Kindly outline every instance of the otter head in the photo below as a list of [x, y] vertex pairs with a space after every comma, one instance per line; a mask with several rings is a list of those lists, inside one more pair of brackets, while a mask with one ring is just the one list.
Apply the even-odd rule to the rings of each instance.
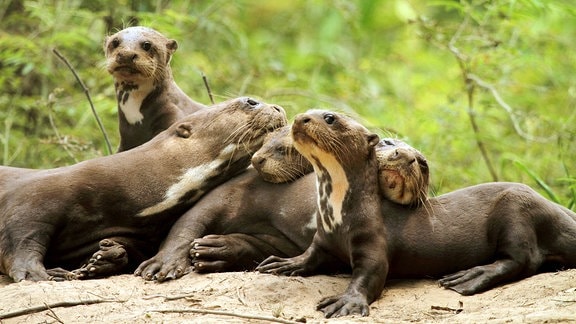
[[261, 147], [265, 135], [275, 129], [286, 125], [286, 116], [282, 107], [275, 105], [269, 105], [247, 97], [243, 97], [230, 100], [199, 111], [180, 120], [145, 144], [133, 149], [148, 152], [161, 152], [163, 160], [162, 167], [170, 169], [177, 174], [172, 185], [167, 188], [165, 199], [150, 207], [143, 209], [138, 215], [143, 216], [154, 215], [180, 205], [194, 202], [209, 189], [222, 182], [248, 167], [251, 155]]
[[179, 46], [175, 40], [168, 39], [158, 32], [150, 28], [137, 26], [124, 29], [110, 36], [106, 37], [104, 47], [107, 71], [117, 80], [115, 82], [129, 84], [134, 83], [136, 85], [143, 81], [153, 79], [153, 81], [158, 81], [167, 78], [171, 73], [169, 65], [172, 55]]
[[312, 163], [317, 180], [318, 197], [317, 201], [318, 205], [317, 216], [318, 228], [322, 228], [325, 233], [330, 233], [343, 224], [345, 218], [354, 215], [343, 212], [344, 208], [357, 208], [346, 201], [359, 194], [368, 197], [363, 202], [363, 206], [371, 206], [365, 210], [379, 208], [379, 202], [374, 198], [378, 196], [377, 173], [377, 164], [374, 147], [379, 141], [379, 137], [354, 120], [346, 116], [332, 112], [319, 110], [311, 110], [306, 113], [297, 115], [292, 126], [292, 135], [295, 148]]
[[385, 138], [375, 148], [379, 166], [379, 183], [381, 195], [390, 200], [396, 203], [406, 205], [417, 205], [426, 201], [427, 197], [429, 181], [429, 169], [426, 158], [417, 150], [400, 140]]
[[259, 173], [265, 181], [276, 183], [290, 182], [300, 178], [305, 175], [313, 171], [313, 168], [309, 161], [304, 158], [294, 147], [293, 141], [290, 134], [291, 128], [287, 126], [278, 129], [266, 136], [263, 146], [254, 154], [251, 161], [253, 166]]
[[374, 147], [379, 141], [378, 135], [369, 131], [358, 122], [347, 116], [333, 112], [321, 110], [311, 110], [303, 114], [296, 115], [292, 129], [292, 134], [295, 148], [302, 154], [316, 167], [317, 161], [327, 162], [331, 160], [346, 168], [352, 167], [361, 161], [365, 161], [374, 155]]
[[180, 141], [170, 141], [171, 145], [179, 150], [188, 151], [191, 142], [196, 142], [193, 147], [201, 147], [202, 151], [195, 154], [196, 158], [201, 158], [211, 161], [218, 157], [227, 159], [232, 162], [241, 159], [246, 159], [249, 165], [249, 158], [262, 146], [265, 136], [277, 128], [285, 126], [287, 122], [284, 109], [277, 105], [269, 104], [247, 97], [239, 97], [212, 106], [208, 109], [202, 110], [190, 115], [171, 126], [173, 132]]

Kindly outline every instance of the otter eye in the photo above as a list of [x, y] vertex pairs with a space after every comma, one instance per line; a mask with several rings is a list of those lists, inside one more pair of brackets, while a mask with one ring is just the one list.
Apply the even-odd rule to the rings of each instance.
[[141, 44], [142, 49], [146, 51], [149, 51], [152, 47], [152, 46], [151, 42], [146, 41]]
[[112, 48], [116, 48], [120, 45], [120, 41], [116, 38], [112, 40], [111, 43]]
[[326, 123], [330, 125], [332, 125], [334, 123], [335, 119], [334, 115], [332, 114], [325, 114], [323, 117]]
[[260, 103], [257, 101], [253, 99], [249, 98], [248, 98], [246, 102], [252, 107], [255, 107], [259, 105]]

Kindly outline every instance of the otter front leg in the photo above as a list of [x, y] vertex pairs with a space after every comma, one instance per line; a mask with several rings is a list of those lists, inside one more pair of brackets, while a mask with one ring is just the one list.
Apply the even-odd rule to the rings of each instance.
[[0, 272], [8, 274], [16, 283], [24, 280], [35, 281], [43, 281], [52, 279], [44, 267], [43, 260], [53, 231], [53, 227], [46, 223], [38, 224], [32, 221], [22, 221], [21, 219], [13, 222], [9, 219], [4, 224], [0, 224]]
[[357, 248], [352, 251], [351, 262], [353, 269], [351, 281], [346, 290], [343, 294], [325, 298], [320, 301], [317, 306], [317, 310], [322, 311], [326, 318], [337, 317], [355, 314], [359, 314], [363, 316], [369, 315], [369, 305], [380, 296], [383, 290], [389, 269], [386, 244], [382, 236], [367, 236], [364, 237], [370, 237], [374, 240], [364, 244], [357, 244]]
[[544, 256], [539, 247], [535, 229], [531, 224], [513, 216], [527, 214], [524, 210], [504, 201], [506, 203], [496, 205], [495, 209], [507, 216], [502, 217], [498, 215], [493, 216], [502, 224], [500, 228], [496, 227], [492, 230], [500, 232], [500, 236], [495, 239], [498, 243], [496, 254], [503, 257], [490, 264], [478, 266], [449, 275], [439, 280], [441, 286], [455, 291], [463, 295], [471, 295], [488, 290], [502, 283], [523, 278], [535, 274], [544, 261]]
[[327, 253], [318, 245], [317, 241], [319, 241], [318, 234], [316, 234], [312, 243], [305, 252], [293, 258], [283, 258], [275, 256], [270, 256], [258, 265], [255, 270], [264, 273], [275, 274], [289, 276], [307, 276], [317, 272], [323, 266], [338, 264], [339, 262], [335, 257]]
[[343, 294], [329, 297], [322, 299], [318, 304], [316, 309], [323, 312], [326, 318], [338, 317], [353, 314], [358, 314], [365, 316], [369, 316], [369, 306], [382, 292], [387, 274], [388, 264], [379, 266], [377, 265], [363, 269], [354, 269], [351, 282]]
[[488, 265], [478, 266], [449, 275], [446, 276], [439, 280], [440, 286], [453, 290], [463, 295], [472, 295], [489, 289], [500, 283], [514, 278], [520, 271], [521, 266], [513, 260], [509, 259], [502, 259]]
[[24, 253], [17, 253], [14, 257], [13, 262], [9, 266], [7, 273], [15, 282], [18, 282], [26, 280], [33, 281], [44, 281], [53, 279], [51, 275], [46, 270], [42, 262], [43, 256], [33, 252], [29, 252], [25, 255], [21, 255]]

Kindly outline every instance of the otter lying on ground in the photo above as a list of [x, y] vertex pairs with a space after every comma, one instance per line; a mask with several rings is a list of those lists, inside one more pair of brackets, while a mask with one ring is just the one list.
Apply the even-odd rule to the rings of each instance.
[[[384, 282], [388, 278], [442, 277], [440, 285], [464, 295], [470, 295], [490, 289], [497, 285], [533, 275], [546, 265], [576, 268], [576, 213], [547, 200], [526, 185], [514, 183], [488, 183], [462, 189], [427, 200], [424, 204], [415, 208], [405, 208], [381, 198], [379, 215], [373, 202], [374, 196], [373, 190], [359, 192], [347, 189], [371, 174], [373, 166], [365, 167], [362, 161], [353, 161], [352, 155], [365, 155], [364, 145], [360, 145], [361, 152], [350, 151], [350, 143], [340, 137], [347, 137], [350, 130], [359, 129], [356, 123], [336, 113], [314, 111], [298, 118], [300, 126], [292, 130], [297, 149], [314, 162], [320, 188], [319, 203], [321, 212], [317, 218], [318, 231], [310, 247], [302, 255], [292, 258], [269, 257], [256, 268], [261, 272], [288, 275], [309, 275], [321, 272], [332, 272], [338, 268], [353, 268], [352, 281], [344, 294], [323, 300], [318, 306], [328, 318], [357, 313], [367, 316], [369, 304], [381, 295]], [[344, 143], [342, 147], [326, 143]]]
[[[198, 112], [179, 121], [147, 143], [128, 151], [79, 163], [71, 166], [45, 170], [30, 170], [20, 173], [23, 169], [7, 168], [18, 173], [0, 194], [0, 272], [8, 275], [15, 281], [28, 280], [32, 281], [105, 275], [116, 273], [128, 262], [132, 268], [154, 254], [173, 222], [207, 191], [245, 169], [249, 164], [251, 155], [259, 148], [266, 133], [287, 123], [282, 107], [262, 103], [250, 98], [237, 98]], [[77, 267], [98, 249], [99, 242], [106, 252], [121, 260], [112, 265], [96, 257], [91, 266], [73, 274], [61, 269], [46, 270], [44, 263], [50, 267]], [[125, 251], [117, 248], [116, 244], [121, 244]], [[126, 260], [126, 249], [130, 258]]]
[[[157, 255], [141, 264], [135, 273], [149, 280], [161, 281], [178, 278], [190, 271], [191, 265], [190, 255], [196, 272], [252, 270], [260, 262], [270, 255], [294, 256], [302, 253], [310, 243], [316, 229], [315, 216], [315, 178], [313, 174], [295, 178], [292, 182], [276, 184], [265, 181], [253, 168], [214, 189], [204, 197], [175, 223]], [[388, 172], [396, 168], [399, 173], [404, 175], [404, 184], [398, 183], [385, 194], [391, 199], [412, 196], [414, 204], [425, 200], [428, 183], [428, 167], [424, 158], [420, 153], [400, 141], [384, 139], [377, 146], [380, 166]], [[306, 166], [300, 163], [299, 153], [295, 152], [285, 137], [290, 135], [284, 128], [268, 135], [265, 143], [252, 159], [253, 165], [264, 167], [277, 180], [287, 174], [273, 170], [289, 169], [298, 174], [305, 173]], [[383, 186], [390, 187], [386, 177], [382, 176]], [[408, 191], [420, 187], [415, 193]], [[270, 163], [276, 167], [269, 168]]]

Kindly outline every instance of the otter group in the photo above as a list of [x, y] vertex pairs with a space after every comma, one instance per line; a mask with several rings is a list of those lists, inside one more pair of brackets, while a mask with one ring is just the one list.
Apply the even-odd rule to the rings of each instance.
[[488, 183], [465, 188], [436, 197], [428, 197], [429, 171], [427, 161], [419, 151], [398, 140], [381, 138], [350, 117], [332, 111], [312, 110], [297, 116], [289, 127], [282, 107], [243, 97], [207, 107], [187, 97], [173, 80], [169, 64], [178, 44], [149, 27], [129, 27], [105, 39], [106, 67], [114, 80], [118, 104], [120, 140], [119, 153], [61, 168], [40, 170], [0, 167], [0, 271], [16, 281], [62, 280], [94, 278], [132, 271], [146, 280], [164, 281], [178, 278], [191, 271], [204, 272], [249, 270], [282, 275], [311, 275], [319, 273], [352, 272], [350, 284], [343, 294], [323, 299], [316, 307], [328, 317], [369, 313], [369, 304], [379, 297], [388, 278], [438, 277], [440, 285], [467, 296], [537, 273], [544, 266], [576, 267], [576, 213], [544, 198], [526, 185], [515, 183]]

